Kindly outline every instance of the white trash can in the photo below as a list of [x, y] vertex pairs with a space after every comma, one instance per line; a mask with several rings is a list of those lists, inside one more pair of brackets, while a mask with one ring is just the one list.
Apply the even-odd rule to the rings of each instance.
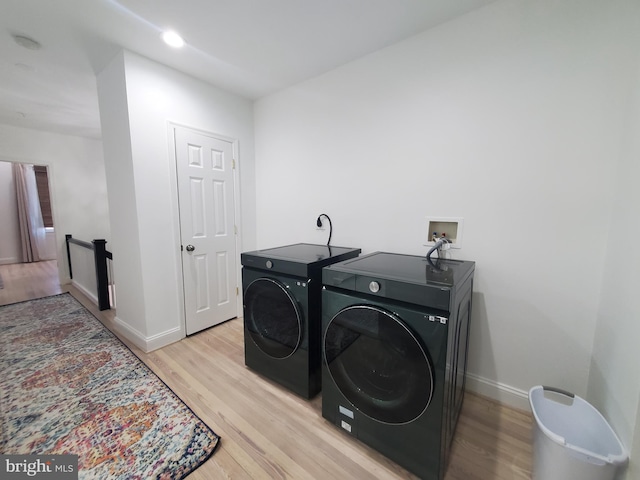
[[570, 479], [591, 480], [612, 480], [619, 466], [626, 463], [628, 456], [622, 444], [604, 417], [590, 404], [578, 396], [560, 389], [544, 386], [534, 386], [529, 392], [529, 400], [536, 424], [534, 428], [533, 480], [566, 480]]

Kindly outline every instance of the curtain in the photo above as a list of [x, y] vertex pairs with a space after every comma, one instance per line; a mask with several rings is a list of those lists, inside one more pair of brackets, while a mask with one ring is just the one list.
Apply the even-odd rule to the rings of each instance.
[[46, 242], [45, 230], [41, 213], [37, 188], [33, 165], [13, 163], [12, 166], [17, 198], [18, 209], [19, 227], [22, 249], [22, 262], [35, 262], [40, 260], [40, 252], [45, 252], [45, 240]]

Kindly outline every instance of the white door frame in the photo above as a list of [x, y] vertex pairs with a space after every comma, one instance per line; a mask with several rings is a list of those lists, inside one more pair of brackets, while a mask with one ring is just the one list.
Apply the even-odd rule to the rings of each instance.
[[236, 229], [235, 239], [236, 257], [236, 286], [238, 294], [236, 297], [238, 317], [242, 317], [242, 299], [241, 266], [242, 224], [240, 202], [241, 198], [240, 187], [240, 174], [239, 141], [234, 138], [176, 122], [167, 121], [167, 133], [169, 144], [172, 208], [173, 222], [173, 236], [175, 248], [174, 262], [177, 274], [176, 283], [177, 291], [181, 292], [178, 296], [179, 307], [181, 320], [180, 325], [182, 338], [186, 338], [186, 325], [183, 269], [182, 265], [183, 259], [181, 248], [181, 238], [179, 204], [177, 162], [175, 138], [175, 128], [185, 128], [232, 144], [234, 165], [233, 172], [235, 225]]

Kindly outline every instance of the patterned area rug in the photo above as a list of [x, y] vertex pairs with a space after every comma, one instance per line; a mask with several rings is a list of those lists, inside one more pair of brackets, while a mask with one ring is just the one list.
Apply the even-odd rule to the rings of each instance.
[[115, 336], [69, 294], [55, 296], [0, 307], [0, 454], [78, 454], [79, 479], [181, 479], [211, 457], [219, 442], [219, 437], [190, 410], [170, 389]]

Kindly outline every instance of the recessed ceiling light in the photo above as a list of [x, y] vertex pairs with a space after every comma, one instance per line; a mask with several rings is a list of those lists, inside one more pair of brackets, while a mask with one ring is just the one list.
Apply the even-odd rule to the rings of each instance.
[[162, 36], [163, 40], [169, 45], [176, 48], [179, 48], [183, 46], [185, 42], [180, 35], [173, 31], [165, 31]]
[[14, 41], [19, 45], [30, 50], [38, 50], [41, 48], [41, 44], [37, 41], [27, 36], [23, 35], [16, 34], [12, 34]]

